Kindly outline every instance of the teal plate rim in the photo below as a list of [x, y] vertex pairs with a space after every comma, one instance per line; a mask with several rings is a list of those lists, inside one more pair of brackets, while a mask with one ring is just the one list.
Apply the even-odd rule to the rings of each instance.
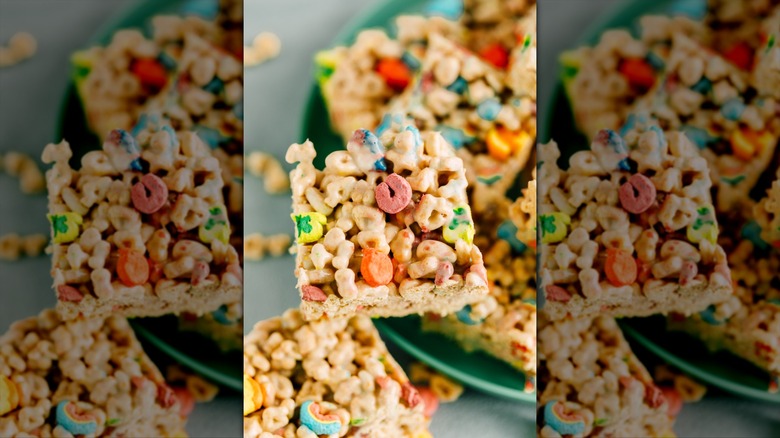
[[[209, 379], [228, 388], [239, 391], [243, 390], [240, 363], [237, 359], [235, 376], [220, 368], [226, 363], [199, 358], [176, 345], [175, 339], [155, 334], [152, 327], [142, 319], [129, 319], [131, 326], [138, 337], [152, 345], [162, 353]], [[165, 2], [153, 0], [144, 0], [124, 8], [104, 22], [84, 44], [85, 48], [100, 44], [106, 44], [118, 28], [136, 28], [143, 31], [147, 29], [149, 18], [156, 14], [180, 11], [185, 6], [205, 5], [209, 0], [177, 0]], [[60, 99], [56, 124], [54, 131], [54, 141], [68, 140], [75, 149], [81, 150], [85, 146], [99, 146], [97, 137], [88, 130], [84, 113], [71, 76]], [[221, 355], [220, 359], [229, 359], [230, 353]], [[210, 339], [201, 336], [204, 341], [213, 343]], [[72, 72], [69, 58], [68, 75]]]
[[[627, 337], [651, 353], [702, 381], [735, 395], [748, 398], [776, 403], [780, 403], [780, 394], [772, 394], [768, 390], [744, 383], [738, 383], [732, 378], [724, 377], [730, 373], [735, 373], [733, 369], [721, 368], [718, 372], [705, 370], [675, 350], [668, 340], [669, 336], [684, 336], [694, 343], [698, 353], [717, 361], [720, 357], [748, 372], [759, 374], [766, 373], [767, 383], [769, 379], [769, 374], [735, 355], [725, 351], [711, 353], [704, 351], [703, 343], [689, 335], [667, 331], [653, 322], [649, 324], [638, 323], [635, 319], [621, 319], [619, 323]], [[663, 12], [674, 14], [696, 15], [704, 5], [704, 0], [685, 0], [676, 2], [669, 0], [655, 2], [632, 1], [620, 4], [608, 11], [589, 26], [576, 41], [572, 48], [595, 43], [605, 29], [614, 27], [635, 29], [636, 19], [643, 14]], [[556, 81], [544, 113], [545, 118], [540, 125], [539, 140], [551, 141], [551, 133], [555, 131], [563, 133], [561, 137], [569, 139], [577, 147], [586, 147], [585, 138], [576, 130], [570, 106], [561, 81], [562, 68], [559, 67], [556, 77]], [[667, 333], [666, 342], [651, 334], [650, 325]], [[561, 155], [572, 152], [568, 150]]]
[[[407, 324], [418, 319], [417, 315], [404, 318], [374, 319], [375, 325], [380, 332], [405, 351], [443, 373], [481, 392], [507, 399], [529, 403], [536, 403], [536, 391], [528, 393], [523, 390], [525, 375], [501, 361], [483, 353], [467, 353], [444, 336], [432, 333], [424, 333], [418, 328], [421, 335], [439, 337], [442, 342], [451, 342], [453, 354], [466, 355], [472, 360], [484, 361], [502, 372], [505, 368], [507, 378], [518, 376], [518, 389], [499, 384], [466, 372], [426, 351], [405, 335], [403, 330], [399, 330], [398, 324]], [[349, 44], [360, 30], [371, 28], [391, 29], [393, 20], [398, 15], [404, 13], [419, 13], [430, 0], [386, 0], [365, 9], [346, 24], [326, 48]], [[320, 153], [315, 161], [315, 165], [324, 163], [324, 152], [344, 147], [342, 140], [330, 129], [330, 124], [317, 81], [312, 78], [312, 83], [301, 117], [301, 137], [312, 139]], [[314, 72], [314, 68], [310, 67], [310, 71]]]

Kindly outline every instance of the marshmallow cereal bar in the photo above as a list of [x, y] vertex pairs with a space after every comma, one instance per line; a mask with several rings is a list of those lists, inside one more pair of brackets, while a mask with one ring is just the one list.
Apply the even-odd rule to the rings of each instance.
[[706, 160], [700, 156], [696, 147], [680, 132], [665, 134], [656, 127], [651, 127], [627, 142], [614, 131], [600, 131], [588, 150], [576, 152], [570, 159], [568, 170], [562, 170], [557, 163], [560, 153], [554, 142], [539, 147], [539, 223], [542, 242], [539, 283], [544, 299], [543, 310], [553, 320], [565, 318], [568, 314], [575, 318], [606, 314], [614, 316], [642, 316], [673, 311], [685, 314], [698, 312], [710, 304], [728, 297], [732, 291], [725, 251], [717, 244], [718, 227], [710, 194], [711, 181]]
[[298, 310], [290, 309], [280, 317], [258, 322], [244, 341], [244, 436], [249, 438], [277, 436], [306, 437], [428, 437], [425, 401], [387, 350], [370, 319], [366, 315], [306, 322]]
[[538, 353], [540, 374], [538, 378], [537, 407], [539, 418], [537, 425], [537, 436], [545, 438], [578, 437], [664, 437], [673, 436], [674, 412], [666, 391], [655, 385], [651, 376], [631, 350], [614, 319], [607, 316], [599, 316], [594, 319], [569, 318], [553, 323], [540, 315]]
[[145, 132], [137, 138], [122, 130], [111, 131], [101, 150], [89, 151], [81, 160], [81, 169], [70, 168], [72, 152], [68, 143], [50, 144], [43, 150], [42, 161], [55, 164], [46, 174], [53, 250], [52, 274], [58, 299], [57, 309], [65, 320], [81, 316], [96, 317], [117, 314], [128, 316], [156, 316], [168, 313], [190, 312], [199, 315], [214, 310], [223, 304], [240, 300], [242, 291], [242, 270], [237, 251], [228, 243], [230, 227], [222, 194], [223, 183], [218, 160], [212, 156], [210, 149], [193, 133], [176, 134], [167, 126], [152, 134]]
[[291, 145], [285, 159], [290, 163], [299, 163], [291, 173], [294, 221], [297, 241], [297, 277], [302, 299], [301, 311], [306, 318], [346, 316], [361, 312], [374, 316], [397, 316], [434, 311], [447, 314], [479, 299], [487, 293], [487, 280], [480, 250], [473, 243], [475, 228], [466, 194], [467, 184], [463, 164], [451, 146], [436, 132], [421, 133], [412, 125], [408, 125], [403, 131], [383, 142], [368, 130], [356, 130], [345, 150], [333, 152], [326, 159], [325, 170], [317, 170], [312, 163], [316, 153], [311, 142]]
[[167, 385], [161, 373], [144, 353], [126, 319], [113, 315], [104, 320], [80, 318], [66, 322], [61, 320], [56, 311], [47, 308], [37, 316], [13, 323], [0, 341], [0, 437], [145, 436], [171, 437], [184, 435], [184, 425], [187, 413], [183, 400], [176, 391]]

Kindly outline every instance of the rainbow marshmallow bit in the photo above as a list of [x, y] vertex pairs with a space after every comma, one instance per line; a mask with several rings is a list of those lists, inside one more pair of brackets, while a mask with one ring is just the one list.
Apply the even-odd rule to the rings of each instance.
[[300, 419], [302, 424], [310, 429], [314, 433], [318, 435], [330, 435], [338, 433], [342, 426], [341, 420], [336, 414], [326, 414], [321, 412], [321, 408], [318, 403], [311, 401], [305, 401], [302, 405], [300, 411]]
[[545, 405], [544, 412], [544, 423], [552, 428], [561, 435], [581, 435], [585, 429], [585, 423], [581, 416], [574, 414], [567, 414], [566, 409], [563, 402], [558, 401], [550, 401]]
[[75, 241], [78, 237], [80, 233], [79, 227], [83, 222], [82, 216], [77, 213], [71, 212], [65, 212], [67, 213], [55, 214], [49, 214], [47, 217], [51, 225], [52, 229], [53, 243], [67, 243]]
[[310, 213], [291, 214], [291, 218], [295, 224], [297, 240], [298, 243], [303, 244], [316, 242], [323, 236], [323, 227], [327, 222], [327, 217], [321, 213], [313, 212], [308, 212]]
[[209, 217], [207, 221], [199, 227], [199, 239], [203, 242], [208, 244], [214, 240], [218, 240], [226, 244], [229, 242], [231, 231], [228, 222], [227, 210], [224, 206], [220, 205], [209, 208]]
[[89, 414], [82, 413], [77, 404], [68, 400], [66, 400], [59, 403], [56, 408], [56, 419], [57, 425], [61, 426], [73, 435], [92, 435], [96, 433], [97, 427], [97, 423], [95, 417]]
[[347, 145], [347, 149], [351, 155], [359, 169], [365, 172], [374, 171], [386, 171], [387, 167], [384, 156], [385, 154], [385, 148], [376, 135], [370, 131], [365, 129], [357, 129], [354, 133]]
[[107, 153], [112, 164], [116, 169], [130, 169], [138, 171], [142, 170], [140, 159], [141, 155], [140, 150], [135, 138], [129, 133], [123, 130], [112, 130], [104, 143], [104, 150]]

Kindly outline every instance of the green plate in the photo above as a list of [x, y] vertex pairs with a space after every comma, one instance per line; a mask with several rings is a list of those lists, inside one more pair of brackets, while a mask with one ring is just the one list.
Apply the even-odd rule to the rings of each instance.
[[[221, 353], [216, 347], [210, 349], [212, 343], [209, 339], [190, 333], [179, 332], [174, 317], [165, 317], [157, 319], [136, 319], [131, 322], [139, 338], [154, 346], [168, 356], [215, 382], [239, 391], [243, 389], [242, 380], [242, 363], [241, 354], [230, 355]], [[96, 45], [107, 45], [116, 30], [127, 28], [137, 28], [148, 31], [151, 17], [160, 14], [197, 14], [203, 16], [211, 16], [216, 10], [217, 0], [184, 0], [166, 1], [144, 0], [106, 22], [84, 46], [86, 48]], [[60, 107], [60, 115], [54, 141], [58, 142], [62, 139], [68, 140], [74, 149], [74, 160], [88, 151], [100, 148], [100, 143], [97, 137], [88, 129], [82, 106], [72, 80], [66, 88]]]
[[[664, 318], [656, 317], [622, 320], [620, 323], [629, 339], [639, 344], [662, 359], [704, 382], [734, 394], [763, 401], [780, 402], [780, 394], [768, 393], [769, 374], [746, 361], [726, 352], [710, 353], [700, 341], [686, 334], [666, 332]], [[656, 2], [636, 1], [623, 3], [590, 27], [572, 48], [597, 43], [602, 32], [609, 28], [627, 28], [635, 30], [639, 17], [646, 14], [683, 14], [694, 17], [702, 17], [705, 5], [705, 0], [665, 0]], [[567, 149], [562, 151], [562, 156], [566, 157], [577, 150], [587, 148], [587, 140], [577, 131], [569, 102], [563, 88], [563, 84], [559, 81], [555, 88], [548, 108], [539, 124], [541, 128], [539, 138], [544, 144], [552, 138], [560, 145], [568, 145]]]
[[[392, 318], [374, 321], [380, 332], [410, 354], [423, 361], [445, 374], [471, 387], [496, 396], [535, 404], [536, 399], [535, 392], [529, 393], [524, 392], [525, 376], [505, 363], [485, 354], [479, 353], [467, 354], [455, 343], [440, 335], [421, 332], [419, 316], [413, 316], [404, 318]], [[382, 2], [352, 20], [327, 47], [347, 45], [353, 42], [358, 32], [366, 28], [383, 28], [391, 32], [393, 19], [399, 14], [424, 12], [429, 2], [422, 0], [397, 0]], [[345, 144], [340, 137], [331, 130], [327, 111], [318, 86], [314, 80], [303, 116], [303, 138], [311, 138], [318, 150], [316, 165], [322, 166], [326, 155], [332, 151], [343, 149]]]

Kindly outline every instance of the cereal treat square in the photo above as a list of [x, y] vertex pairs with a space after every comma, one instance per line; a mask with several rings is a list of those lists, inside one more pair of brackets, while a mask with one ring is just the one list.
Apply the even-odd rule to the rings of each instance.
[[707, 30], [701, 23], [682, 16], [671, 17], [648, 15], [640, 18], [641, 34], [637, 40], [627, 30], [621, 29], [608, 30], [602, 34], [598, 43], [592, 47], [583, 47], [562, 53], [560, 60], [563, 68], [562, 79], [577, 127], [588, 139], [592, 139], [602, 129], [618, 130], [626, 119], [632, 103], [638, 98], [646, 94], [655, 85], [665, 68], [665, 61], [674, 34], [685, 34], [697, 41], [707, 41]]
[[[770, 373], [768, 390], [777, 392], [780, 381], [780, 284], [776, 273], [780, 270], [780, 253], [772, 250], [769, 244], [760, 237], [761, 229], [751, 217], [749, 206], [743, 205], [730, 219], [729, 227], [738, 232], [721, 234], [720, 243], [729, 253], [729, 263], [734, 284], [734, 294], [727, 299], [715, 303], [698, 313], [686, 318], [681, 315], [672, 314], [668, 319], [668, 325], [671, 330], [684, 331], [699, 338], [712, 350], [727, 350], [757, 365]], [[764, 208], [760, 203], [754, 207], [758, 217]], [[779, 187], [776, 180], [773, 189]]]
[[[423, 329], [441, 333], [455, 340], [467, 351], [480, 350], [508, 363], [527, 374], [526, 389], [531, 392], [534, 388], [532, 376], [536, 373], [536, 260], [535, 245], [527, 240], [523, 241], [520, 237], [525, 237], [507, 217], [510, 201], [506, 199], [496, 217], [479, 218], [475, 242], [478, 247], [485, 249], [484, 261], [488, 277], [490, 294], [483, 300], [466, 306], [455, 313], [444, 317], [437, 313], [426, 313], [422, 323]], [[526, 196], [532, 189], [525, 189]], [[529, 207], [527, 200], [522, 205]], [[536, 214], [527, 210], [526, 214]]]
[[507, 84], [505, 72], [498, 70], [464, 48], [438, 35], [432, 35], [421, 68], [413, 84], [401, 95], [389, 104], [389, 109], [376, 133], [384, 138], [384, 131], [398, 132], [397, 124], [404, 124], [404, 117], [411, 117], [419, 130], [433, 130], [441, 132], [445, 139], [458, 150], [458, 155], [467, 163], [467, 177], [474, 193], [470, 198], [475, 212], [483, 212], [502, 197], [530, 158], [536, 133], [536, 104], [529, 93], [517, 96]]
[[323, 319], [306, 323], [299, 310], [290, 309], [281, 316], [257, 323], [244, 340], [244, 436], [249, 438], [270, 436], [311, 437], [426, 437], [429, 419], [425, 415], [425, 401], [387, 350], [370, 319], [362, 314], [351, 318]]
[[674, 35], [663, 76], [648, 95], [636, 101], [622, 129], [624, 133], [630, 131], [641, 117], [648, 116], [665, 131], [683, 131], [702, 151], [702, 155], [709, 161], [713, 179], [716, 204], [718, 211], [728, 211], [747, 196], [771, 161], [780, 133], [780, 120], [775, 120], [780, 111], [774, 99], [759, 96], [749, 84], [749, 77], [725, 59], [707, 50], [700, 44], [682, 35]]
[[116, 130], [111, 133], [101, 149], [89, 152], [82, 158], [80, 170], [71, 168], [69, 162], [72, 155], [69, 143], [50, 144], [44, 149], [42, 161], [55, 164], [46, 174], [52, 239], [52, 274], [58, 299], [57, 309], [66, 320], [80, 315], [95, 317], [117, 314], [128, 316], [155, 316], [171, 313], [190, 312], [199, 315], [217, 309], [220, 305], [241, 300], [243, 274], [237, 251], [228, 244], [230, 227], [222, 194], [223, 184], [218, 160], [211, 155], [211, 151], [193, 132], [176, 136], [169, 127], [163, 127], [160, 131], [135, 138], [126, 131]]
[[628, 143], [614, 131], [602, 130], [587, 150], [577, 152], [569, 159], [569, 170], [561, 170], [556, 162], [561, 155], [555, 142], [539, 147], [539, 220], [541, 231], [540, 284], [544, 311], [552, 319], [593, 316], [600, 314], [616, 316], [642, 316], [673, 311], [689, 314], [702, 310], [709, 304], [727, 298], [732, 290], [725, 252], [717, 243], [718, 227], [710, 194], [711, 183], [706, 160], [700, 156], [695, 146], [680, 131], [667, 134], [652, 126]]
[[466, 193], [467, 185], [463, 163], [438, 132], [419, 133], [413, 125], [383, 143], [369, 130], [356, 130], [346, 149], [327, 156], [325, 169], [320, 171], [311, 164], [316, 155], [312, 142], [291, 145], [285, 159], [290, 163], [299, 163], [291, 173], [293, 210], [297, 242], [296, 274], [302, 298], [301, 310], [306, 318], [349, 316], [359, 312], [375, 316], [399, 316], [432, 311], [447, 314], [481, 298], [487, 293], [487, 280], [480, 250], [473, 242], [475, 229]]
[[651, 376], [631, 350], [614, 319], [607, 316], [599, 316], [594, 319], [577, 318], [551, 322], [540, 315], [538, 352], [539, 368], [537, 399], [537, 436], [545, 438], [577, 437], [654, 437], [673, 436], [674, 406], [666, 399], [664, 390], [655, 385]]
[[182, 331], [197, 333], [212, 340], [219, 349], [226, 352], [242, 349], [243, 329], [243, 302], [239, 301], [234, 303], [224, 304], [214, 311], [200, 316], [194, 314], [186, 313], [179, 315], [179, 330]]
[[218, 30], [214, 24], [197, 17], [155, 16], [152, 20], [152, 38], [147, 38], [140, 31], [133, 29], [121, 30], [115, 33], [107, 47], [96, 47], [77, 52], [72, 56], [73, 76], [85, 113], [88, 125], [93, 132], [103, 141], [113, 129], [130, 130], [136, 123], [147, 100], [161, 92], [169, 82], [175, 70], [185, 35], [191, 34], [198, 35], [213, 41], [217, 39]]
[[415, 71], [419, 69], [430, 35], [441, 34], [461, 41], [462, 30], [457, 23], [440, 17], [398, 16], [395, 22], [396, 34], [391, 38], [383, 30], [371, 29], [360, 32], [352, 46], [338, 47], [318, 53], [315, 57], [317, 68], [316, 76], [329, 113], [331, 126], [344, 140], [348, 140], [356, 128], [373, 130], [378, 126], [389, 101], [408, 87]]
[[778, 169], [775, 180], [767, 191], [765, 197], [759, 201], [754, 210], [757, 223], [761, 228], [761, 232], [760, 236], [763, 241], [767, 242], [772, 246], [780, 250], [780, 169]]
[[161, 373], [146, 355], [126, 319], [115, 315], [102, 320], [81, 318], [63, 322], [54, 309], [46, 309], [36, 317], [15, 322], [0, 340], [0, 437], [140, 436], [161, 437], [185, 436], [186, 409], [174, 390], [166, 384]]

